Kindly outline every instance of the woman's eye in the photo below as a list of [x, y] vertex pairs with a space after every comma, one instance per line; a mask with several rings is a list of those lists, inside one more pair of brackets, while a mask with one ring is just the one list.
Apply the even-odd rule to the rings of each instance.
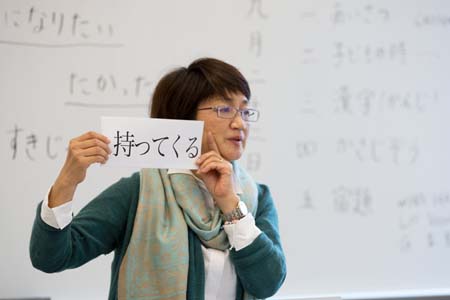
[[254, 115], [256, 113], [254, 111], [250, 110], [246, 110], [244, 111], [244, 115], [245, 115], [249, 117]]
[[232, 108], [228, 106], [224, 106], [226, 107], [221, 107], [220, 110], [222, 113], [230, 113], [232, 110]]

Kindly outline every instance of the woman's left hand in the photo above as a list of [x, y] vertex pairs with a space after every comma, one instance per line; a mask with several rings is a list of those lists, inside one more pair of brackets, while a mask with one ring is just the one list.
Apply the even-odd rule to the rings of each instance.
[[212, 195], [217, 205], [222, 212], [223, 213], [227, 213], [231, 211], [236, 207], [239, 200], [235, 191], [233, 176], [233, 165], [228, 161], [222, 158], [216, 142], [211, 132], [208, 132], [207, 137], [208, 151], [200, 156], [196, 163], [198, 164], [199, 168], [196, 172], [197, 176], [203, 180], [207, 188]]

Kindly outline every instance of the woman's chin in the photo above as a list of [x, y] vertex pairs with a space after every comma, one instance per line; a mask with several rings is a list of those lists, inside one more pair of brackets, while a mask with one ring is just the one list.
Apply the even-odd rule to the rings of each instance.
[[230, 162], [233, 161], [240, 159], [242, 157], [243, 151], [238, 151], [240, 152], [233, 151], [233, 153], [222, 153], [223, 158]]
[[230, 142], [230, 143], [223, 145], [219, 149], [220, 153], [222, 154], [223, 158], [229, 161], [233, 161], [237, 160], [241, 158], [244, 152], [245, 146], [246, 145], [241, 142]]

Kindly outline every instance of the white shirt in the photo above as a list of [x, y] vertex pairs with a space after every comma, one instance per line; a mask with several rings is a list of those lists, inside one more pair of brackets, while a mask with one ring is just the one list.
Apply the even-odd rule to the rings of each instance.
[[[205, 271], [205, 299], [220, 300], [234, 300], [236, 295], [237, 278], [234, 267], [229, 256], [229, 250], [222, 251], [217, 249], [207, 248], [202, 245], [202, 251], [204, 259]], [[261, 232], [259, 228], [256, 227], [254, 218], [250, 212], [246, 216], [234, 224], [224, 225], [224, 229], [228, 237], [231, 247], [238, 251], [244, 248], [253, 242]], [[41, 217], [43, 221], [54, 228], [63, 229], [72, 221], [72, 200], [66, 203], [57, 207], [49, 208], [48, 203], [49, 190], [46, 197], [43, 202], [41, 212]], [[168, 174], [180, 173], [192, 175], [197, 181], [204, 195], [208, 205], [212, 208], [214, 207], [214, 201], [211, 195], [202, 181], [195, 177], [190, 170], [169, 169]], [[243, 193], [238, 182], [236, 182], [237, 194]]]

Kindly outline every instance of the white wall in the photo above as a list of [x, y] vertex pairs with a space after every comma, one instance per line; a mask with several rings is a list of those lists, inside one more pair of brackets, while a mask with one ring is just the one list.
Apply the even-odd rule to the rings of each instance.
[[[54, 180], [63, 161], [68, 140], [88, 130], [99, 130], [101, 115], [146, 116], [149, 97], [158, 79], [172, 67], [184, 65], [201, 56], [215, 56], [236, 65], [250, 79], [254, 103], [262, 112], [261, 121], [252, 128], [252, 138], [242, 162], [258, 180], [271, 186], [279, 212], [281, 232], [288, 263], [288, 278], [277, 297], [333, 294], [347, 296], [450, 294], [450, 226], [450, 136], [449, 131], [450, 1], [267, 1], [168, 0], [164, 1], [23, 1], [1, 0], [0, 8], [0, 134], [4, 142], [0, 145], [1, 182], [0, 199], [0, 297], [50, 296], [54, 299], [105, 299], [108, 289], [110, 256], [100, 258], [77, 270], [48, 275], [33, 269], [28, 257], [28, 242], [36, 207]], [[120, 177], [129, 175], [134, 170], [94, 167], [78, 190], [75, 207], [77, 211], [100, 191]]]

